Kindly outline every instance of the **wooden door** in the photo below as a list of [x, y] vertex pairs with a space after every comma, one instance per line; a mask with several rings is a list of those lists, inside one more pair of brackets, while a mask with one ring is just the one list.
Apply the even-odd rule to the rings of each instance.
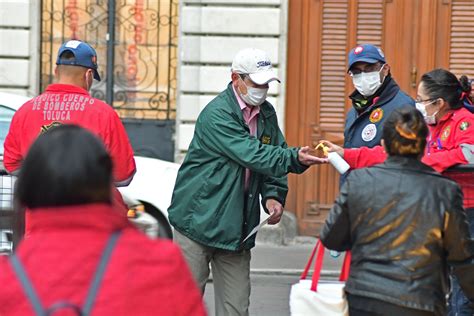
[[[342, 144], [345, 116], [351, 105], [346, 97], [354, 90], [351, 81], [347, 74], [347, 52], [357, 44], [371, 43], [382, 47], [393, 76], [402, 89], [414, 97], [421, 74], [436, 67], [450, 68], [459, 75], [465, 72], [473, 77], [474, 67], [474, 0], [301, 0], [289, 2], [289, 13], [286, 118], [285, 131], [288, 142], [291, 146], [315, 145], [321, 138]], [[289, 175], [290, 193], [285, 208], [295, 211], [301, 235], [317, 235], [338, 192], [339, 176], [331, 166], [315, 166], [301, 175]]]

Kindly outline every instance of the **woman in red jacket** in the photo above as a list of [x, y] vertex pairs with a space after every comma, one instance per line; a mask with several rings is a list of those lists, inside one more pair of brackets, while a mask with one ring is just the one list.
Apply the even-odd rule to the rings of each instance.
[[349, 174], [341, 188], [341, 192], [329, 214], [320, 236], [322, 242], [327, 248], [339, 251], [352, 250], [349, 278], [345, 284], [350, 316], [378, 316], [382, 315], [423, 316], [446, 316], [446, 301], [448, 273], [458, 276], [465, 292], [474, 304], [474, 240], [470, 235], [462, 202], [461, 190], [456, 183], [443, 177], [420, 161], [425, 148], [428, 129], [421, 114], [412, 107], [408, 106], [395, 110], [386, 120], [383, 127], [382, 143], [389, 156], [385, 162], [372, 167], [355, 170]]
[[[474, 114], [470, 113], [462, 104], [469, 103], [469, 97], [471, 90], [471, 85], [467, 77], [463, 76], [458, 80], [455, 75], [445, 69], [435, 69], [422, 76], [417, 92], [416, 107], [422, 113], [429, 128], [426, 150], [422, 162], [430, 166], [438, 172], [443, 173], [450, 167], [461, 164], [474, 164]], [[353, 169], [371, 166], [385, 161], [387, 155], [381, 145], [371, 148], [364, 147], [351, 149], [344, 149], [329, 142], [323, 141], [330, 151], [336, 151], [346, 160]], [[464, 206], [469, 220], [471, 234], [474, 234], [474, 178], [471, 173], [461, 173], [450, 177], [462, 187], [464, 198]], [[454, 280], [450, 311], [454, 315], [474, 315], [474, 310], [467, 308], [467, 299], [463, 295], [455, 279]]]
[[[417, 91], [416, 107], [423, 113], [430, 130], [427, 147], [422, 162], [432, 167], [438, 172], [442, 172], [455, 165], [461, 164], [474, 163], [474, 114], [470, 113], [463, 105], [464, 101], [469, 99], [469, 94], [471, 90], [471, 86], [467, 77], [462, 75], [460, 81], [449, 71], [442, 69], [436, 69], [423, 75]], [[384, 161], [387, 156], [381, 145], [371, 148], [364, 147], [344, 149], [324, 140], [325, 145], [330, 146], [330, 151], [337, 151], [349, 164], [353, 169], [370, 166]]]
[[69, 311], [81, 315], [206, 315], [201, 297], [178, 247], [169, 241], [149, 239], [130, 224], [124, 214], [112, 206], [112, 161], [101, 142], [89, 132], [77, 126], [65, 125], [52, 129], [40, 136], [32, 146], [23, 164], [17, 183], [16, 197], [20, 203], [31, 209], [31, 236], [21, 242], [15, 254], [10, 258], [0, 257], [0, 315], [46, 315]]

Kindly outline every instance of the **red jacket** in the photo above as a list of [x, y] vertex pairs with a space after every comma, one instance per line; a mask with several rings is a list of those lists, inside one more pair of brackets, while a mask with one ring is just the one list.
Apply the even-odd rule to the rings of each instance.
[[114, 178], [116, 182], [128, 184], [136, 170], [132, 147], [122, 123], [114, 110], [107, 104], [97, 99], [91, 97], [87, 91], [77, 86], [62, 84], [53, 84], [48, 86], [45, 92], [25, 103], [14, 115], [4, 146], [4, 166], [11, 173], [18, 170], [30, 146], [40, 133], [57, 124], [77, 124], [89, 130], [98, 136], [104, 143], [112, 158], [114, 166]]
[[[82, 307], [92, 278], [106, 243], [112, 232], [121, 229], [122, 233], [113, 251], [102, 282], [99, 288], [92, 315], [184, 315], [206, 315], [201, 294], [192, 278], [191, 273], [178, 247], [170, 241], [149, 239], [133, 227], [126, 218], [106, 204], [91, 204], [89, 205], [33, 210], [31, 216], [31, 237], [21, 242], [16, 252], [44, 306], [48, 307], [61, 299]], [[0, 315], [33, 315], [33, 311], [7, 257], [0, 257]], [[67, 315], [58, 311], [55, 316]]]
[[[464, 155], [462, 145], [471, 145], [471, 158], [474, 154], [474, 115], [464, 108], [449, 112], [435, 125], [429, 125], [429, 129], [430, 133], [427, 140], [427, 146], [423, 157], [422, 162], [430, 166], [441, 173], [450, 167], [460, 164], [474, 163], [474, 161], [468, 161]], [[382, 146], [378, 146], [371, 148], [364, 147], [349, 149], [344, 149], [344, 158], [353, 169], [371, 166], [385, 161], [387, 156]], [[470, 208], [474, 207], [474, 179], [466, 185], [465, 179], [458, 179], [454, 176], [452, 180], [457, 180], [462, 187], [465, 201], [464, 206]], [[470, 150], [465, 148], [464, 150]]]

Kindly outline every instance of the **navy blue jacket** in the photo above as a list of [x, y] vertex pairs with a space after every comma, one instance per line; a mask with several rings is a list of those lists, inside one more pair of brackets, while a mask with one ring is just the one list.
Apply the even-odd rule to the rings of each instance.
[[[344, 135], [344, 148], [358, 148], [364, 146], [369, 147], [373, 147], [380, 144], [382, 135], [382, 127], [384, 122], [389, 116], [393, 110], [408, 105], [415, 106], [414, 100], [402, 91], [395, 81], [389, 75], [378, 92], [378, 98], [374, 98], [376, 102], [366, 108], [363, 112], [359, 114], [354, 106], [349, 112], [346, 119]], [[353, 100], [353, 104], [362, 98], [357, 90], [349, 96]]]

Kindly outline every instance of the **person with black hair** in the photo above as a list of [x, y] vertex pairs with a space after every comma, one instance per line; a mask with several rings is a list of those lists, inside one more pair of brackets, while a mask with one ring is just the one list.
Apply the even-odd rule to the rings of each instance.
[[[467, 110], [465, 104], [469, 102], [471, 88], [468, 77], [462, 76], [459, 81], [454, 74], [444, 69], [435, 69], [423, 75], [418, 87], [416, 108], [422, 113], [430, 131], [427, 141], [425, 154], [422, 158], [422, 162], [432, 167], [437, 171], [441, 173], [453, 166], [461, 164], [474, 164], [474, 115]], [[385, 161], [387, 154], [382, 146], [378, 146], [371, 148], [365, 147], [349, 149], [340, 147], [328, 141], [321, 141], [332, 151], [339, 153], [348, 163], [352, 169], [370, 166]], [[474, 189], [472, 185], [462, 187], [465, 199], [464, 206], [469, 213], [473, 213], [472, 218], [474, 223]]]
[[[424, 117], [430, 131], [424, 156], [421, 161], [442, 173], [452, 166], [463, 164], [474, 164], [474, 114], [470, 113], [466, 105], [470, 102], [471, 85], [467, 77], [462, 75], [459, 81], [454, 74], [444, 69], [435, 69], [423, 75], [419, 84], [417, 94], [417, 107]], [[357, 149], [344, 149], [329, 142], [323, 141], [332, 151], [336, 151], [346, 160], [353, 169], [369, 166], [383, 162], [388, 155], [381, 146], [370, 148], [364, 147]], [[464, 203], [470, 227], [470, 232], [474, 237], [474, 179], [465, 180], [471, 175], [467, 173], [464, 177], [461, 173], [451, 178], [459, 182], [463, 191]], [[455, 276], [453, 282], [453, 289], [450, 304], [450, 314], [455, 315], [474, 315], [474, 310], [468, 307], [468, 300], [462, 293]]]
[[[352, 171], [341, 188], [341, 192], [329, 214], [320, 236], [322, 242], [328, 249], [352, 252], [350, 274], [345, 286], [351, 316], [392, 315], [416, 316], [429, 315], [445, 315], [449, 268], [459, 278], [462, 288], [474, 305], [474, 241], [470, 235], [465, 213], [462, 204], [462, 191], [455, 182], [443, 177], [420, 161], [425, 149], [429, 132], [421, 113], [414, 108], [406, 107], [393, 111], [383, 126], [382, 143], [388, 156], [384, 163], [371, 167]], [[366, 192], [371, 187], [371, 193]]]
[[470, 80], [467, 76], [463, 75], [459, 78], [459, 79], [461, 86], [462, 91], [461, 98], [463, 105], [469, 112], [474, 113], [474, 100], [472, 94], [472, 80]]
[[[423, 75], [418, 86], [416, 107], [422, 112], [430, 130], [426, 151], [422, 161], [432, 167], [438, 172], [442, 172], [455, 165], [460, 164], [474, 163], [474, 115], [467, 110], [465, 105], [471, 101], [469, 95], [471, 88], [465, 75], [459, 81], [454, 74], [444, 69], [435, 69]], [[381, 146], [370, 148], [366, 147], [356, 148], [342, 148], [327, 141], [323, 141], [331, 150], [339, 153], [349, 164], [353, 169], [372, 165], [384, 161], [387, 155]]]
[[43, 133], [32, 145], [19, 173], [15, 196], [20, 204], [30, 209], [30, 236], [22, 241], [12, 257], [0, 257], [0, 315], [53, 315], [57, 312], [74, 311], [76, 315], [134, 315], [206, 315], [200, 292], [178, 247], [170, 241], [149, 239], [131, 224], [123, 212], [118, 211], [112, 202], [113, 168], [111, 159], [100, 139], [85, 129], [72, 125], [63, 125]]

